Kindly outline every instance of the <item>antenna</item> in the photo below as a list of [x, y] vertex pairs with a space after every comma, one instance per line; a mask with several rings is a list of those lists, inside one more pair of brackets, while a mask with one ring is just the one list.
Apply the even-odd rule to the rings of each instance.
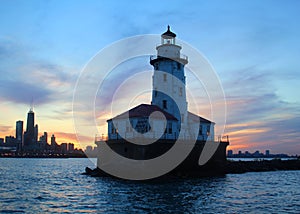
[[33, 97], [31, 98], [30, 107], [30, 111], [33, 112], [33, 106], [34, 108], [33, 101]]

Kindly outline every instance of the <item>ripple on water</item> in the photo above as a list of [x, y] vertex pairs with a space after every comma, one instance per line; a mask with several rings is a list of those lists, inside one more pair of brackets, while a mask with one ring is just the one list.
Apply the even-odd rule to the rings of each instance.
[[196, 179], [171, 179], [167, 181], [149, 183], [125, 181], [109, 178], [97, 178], [81, 175], [86, 166], [93, 168], [93, 164], [87, 159], [1, 159], [0, 172], [0, 212], [13, 213], [23, 212], [30, 213], [63, 212], [78, 213], [99, 212], [110, 213], [122, 213], [126, 212], [143, 213], [197, 213], [201, 212], [210, 213], [235, 213], [246, 212], [300, 213], [300, 186], [299, 181], [300, 171], [284, 171], [237, 174], [230, 174], [225, 176]]
[[25, 211], [21, 210], [1, 210], [0, 208], [0, 213], [25, 213]]

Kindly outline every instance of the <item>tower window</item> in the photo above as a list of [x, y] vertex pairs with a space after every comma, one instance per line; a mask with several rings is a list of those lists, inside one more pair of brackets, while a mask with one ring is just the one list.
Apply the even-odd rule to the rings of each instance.
[[167, 74], [163, 74], [164, 83], [165, 82], [167, 81]]
[[154, 97], [157, 97], [157, 89], [155, 87], [154, 93]]
[[182, 96], [183, 92], [183, 90], [181, 86], [179, 89], [179, 96]]
[[163, 108], [166, 109], [167, 109], [167, 100], [163, 100]]

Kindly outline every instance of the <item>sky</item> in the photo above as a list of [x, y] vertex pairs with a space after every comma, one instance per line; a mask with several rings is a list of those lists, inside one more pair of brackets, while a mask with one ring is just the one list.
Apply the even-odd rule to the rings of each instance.
[[[230, 144], [229, 149], [253, 152], [257, 150], [263, 151], [267, 149], [274, 153], [300, 154], [300, 97], [298, 93], [300, 80], [300, 64], [299, 60], [300, 50], [300, 16], [299, 12], [300, 2], [296, 0], [224, 1], [94, 1], [90, 0], [84, 1], [51, 0], [47, 1], [0, 0], [0, 111], [0, 137], [15, 134], [15, 121], [20, 120], [25, 121], [32, 99], [40, 135], [45, 131], [56, 136], [58, 143], [73, 142], [78, 146], [84, 147], [88, 144], [93, 145], [94, 136], [81, 134], [80, 139], [85, 142], [77, 142], [73, 119], [72, 108], [73, 92], [82, 69], [100, 50], [121, 39], [142, 34], [162, 34], [168, 24], [179, 38], [194, 47], [206, 57], [214, 68], [224, 89], [227, 107], [225, 134], [230, 136]], [[151, 69], [149, 62], [141, 60], [137, 63], [140, 68]], [[108, 119], [112, 115], [103, 113], [102, 117]], [[113, 81], [122, 82], [121, 75]], [[142, 102], [151, 100], [146, 97]], [[210, 118], [204, 111], [203, 116]], [[149, 63], [141, 66], [141, 62]]]

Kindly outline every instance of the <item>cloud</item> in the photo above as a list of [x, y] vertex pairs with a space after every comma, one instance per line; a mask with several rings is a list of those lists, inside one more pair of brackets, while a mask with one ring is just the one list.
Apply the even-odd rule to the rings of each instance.
[[[283, 101], [276, 93], [278, 89], [273, 83], [276, 78], [276, 72], [266, 71], [262, 70], [263, 65], [256, 65], [243, 69], [232, 71], [231, 76], [233, 78], [225, 82], [227, 106], [228, 111], [226, 133], [230, 135], [231, 142], [232, 146], [229, 148], [242, 149], [270, 149], [275, 152], [279, 153], [283, 151], [292, 154], [300, 153], [300, 138], [297, 133], [300, 133], [300, 113], [298, 104]], [[297, 144], [299, 147], [295, 150]]]
[[41, 104], [46, 103], [51, 101], [51, 95], [55, 93], [55, 92], [49, 89], [43, 87], [43, 85], [29, 84], [24, 82], [18, 81], [1, 81], [0, 84], [1, 89], [0, 93], [2, 101], [3, 100], [7, 100], [16, 103], [24, 103], [29, 104], [33, 99], [35, 104]]
[[[71, 142], [75, 144], [75, 147], [80, 148], [85, 148], [86, 145], [93, 145], [95, 140], [94, 137], [87, 136], [81, 135], [76, 135], [75, 133], [59, 132], [55, 132], [54, 134], [56, 138], [57, 143], [59, 144], [65, 142]], [[80, 141], [77, 140], [80, 139]]]
[[[76, 76], [65, 68], [52, 62], [39, 59], [33, 56], [30, 49], [13, 41], [8, 39], [4, 40], [0, 40], [0, 70], [1, 74], [0, 85], [0, 97], [1, 101], [9, 101], [15, 103], [29, 104], [33, 99], [35, 104], [44, 104], [59, 100], [65, 100], [66, 97], [71, 100], [73, 88]], [[24, 51], [28, 49], [28, 52]]]
[[0, 125], [0, 132], [3, 133], [7, 133], [11, 131], [13, 127], [11, 126], [4, 125]]
[[[77, 141], [77, 135], [74, 133], [58, 132], [56, 132], [54, 133], [57, 138], [68, 139], [71, 141]], [[87, 141], [92, 141], [93, 143], [94, 139], [93, 137], [92, 137], [80, 135], [79, 137]]]

